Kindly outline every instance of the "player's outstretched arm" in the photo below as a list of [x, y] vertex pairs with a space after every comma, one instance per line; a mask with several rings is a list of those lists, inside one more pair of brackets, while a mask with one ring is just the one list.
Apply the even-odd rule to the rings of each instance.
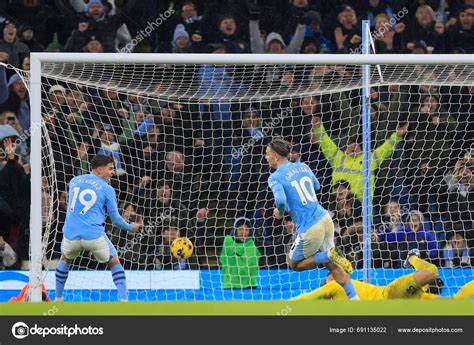
[[124, 220], [121, 216], [117, 210], [115, 210], [108, 213], [113, 224], [113, 225], [119, 228], [130, 232], [135, 233], [139, 231], [142, 225], [138, 223], [129, 223]]

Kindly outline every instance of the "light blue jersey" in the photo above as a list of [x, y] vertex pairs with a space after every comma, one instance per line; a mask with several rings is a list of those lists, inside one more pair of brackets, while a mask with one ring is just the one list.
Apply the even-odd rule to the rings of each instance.
[[311, 170], [306, 164], [298, 162], [295, 163], [289, 162], [279, 167], [270, 175], [268, 183], [274, 195], [275, 203], [281, 214], [285, 211], [289, 213], [296, 227], [297, 232], [301, 234], [317, 223], [327, 212], [319, 203], [316, 196], [315, 191], [320, 189], [320, 184]]
[[70, 182], [68, 207], [65, 224], [63, 230], [64, 236], [69, 240], [93, 240], [97, 239], [105, 234], [104, 225], [107, 212], [108, 212], [113, 224], [127, 231], [131, 231], [132, 225], [125, 222], [119, 213], [114, 189], [103, 179], [93, 174], [87, 174], [75, 177]]

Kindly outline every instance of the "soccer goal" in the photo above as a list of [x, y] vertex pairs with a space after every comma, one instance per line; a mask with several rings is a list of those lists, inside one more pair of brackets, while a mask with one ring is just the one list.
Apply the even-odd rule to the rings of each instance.
[[[472, 55], [360, 55], [92, 54], [35, 54], [31, 56], [31, 256], [31, 282], [38, 301], [42, 278], [49, 289], [54, 289], [54, 262], [58, 260], [67, 203], [68, 182], [73, 176], [88, 172], [90, 158], [99, 152], [115, 157], [116, 174], [111, 183], [116, 190], [124, 219], [145, 224], [142, 231], [134, 237], [106, 223], [106, 230], [126, 270], [131, 300], [147, 301], [204, 300], [259, 300], [288, 299], [319, 286], [326, 276], [324, 269], [295, 273], [286, 266], [286, 257], [296, 233], [290, 218], [279, 222], [272, 217], [273, 201], [266, 182], [270, 172], [264, 157], [266, 145], [277, 135], [294, 143], [290, 159], [308, 163], [322, 184], [317, 199], [330, 211], [336, 226], [336, 243], [356, 267], [353, 277], [382, 285], [407, 272], [402, 265], [408, 251], [417, 247], [424, 258], [436, 264], [445, 285], [443, 295], [450, 295], [472, 278], [473, 224], [472, 196], [474, 163], [473, 139], [474, 69]], [[65, 301], [115, 301], [116, 297], [111, 277], [87, 252], [73, 263], [65, 291]], [[168, 246], [175, 237], [188, 237], [194, 244], [194, 254], [188, 259], [175, 259]]]

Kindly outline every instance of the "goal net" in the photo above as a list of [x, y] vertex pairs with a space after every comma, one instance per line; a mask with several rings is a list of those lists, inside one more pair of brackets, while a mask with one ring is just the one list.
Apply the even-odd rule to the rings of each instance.
[[[230, 64], [43, 63], [41, 70], [41, 124], [31, 124], [42, 127], [42, 233], [45, 270], [53, 270], [58, 259], [68, 197], [68, 183], [72, 177], [90, 172], [89, 160], [96, 154], [110, 155], [115, 159], [116, 175], [112, 180], [122, 215], [127, 221], [144, 223], [143, 231], [133, 236], [106, 223], [105, 228], [126, 270], [131, 301], [192, 300], [287, 299], [318, 287], [325, 278], [325, 270], [294, 272], [288, 269], [286, 258], [296, 234], [291, 219], [275, 220], [272, 216], [274, 204], [267, 182], [270, 170], [265, 160], [265, 146], [275, 137], [282, 137], [294, 143], [290, 160], [306, 162], [322, 184], [316, 196], [334, 219], [336, 244], [352, 262], [356, 269], [353, 278], [363, 280], [362, 199], [362, 104], [370, 100], [372, 194], [371, 282], [382, 286], [410, 271], [402, 268], [409, 249], [418, 248], [422, 257], [437, 266], [444, 283], [443, 295], [451, 295], [472, 278], [474, 159], [473, 140], [474, 68], [472, 64], [408, 65], [381, 65], [371, 70], [369, 100], [362, 97], [361, 65]], [[74, 261], [64, 299], [79, 301], [105, 301], [117, 299], [111, 277], [87, 252]], [[194, 254], [188, 259], [175, 259], [170, 253], [170, 241], [184, 235], [194, 242]], [[45, 274], [54, 281], [54, 273]]]

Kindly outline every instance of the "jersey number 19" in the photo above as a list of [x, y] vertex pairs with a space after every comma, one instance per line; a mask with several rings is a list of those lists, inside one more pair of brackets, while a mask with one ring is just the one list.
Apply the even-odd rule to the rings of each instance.
[[[77, 200], [79, 197], [79, 202], [84, 206], [80, 213], [82, 215], [86, 214], [93, 206], [97, 200], [97, 195], [95, 191], [91, 189], [86, 189], [82, 191], [79, 194], [80, 188], [78, 187], [74, 187], [73, 190], [73, 198], [71, 203], [70, 212], [74, 212]], [[87, 199], [86, 201], [86, 196], [90, 196]]]

